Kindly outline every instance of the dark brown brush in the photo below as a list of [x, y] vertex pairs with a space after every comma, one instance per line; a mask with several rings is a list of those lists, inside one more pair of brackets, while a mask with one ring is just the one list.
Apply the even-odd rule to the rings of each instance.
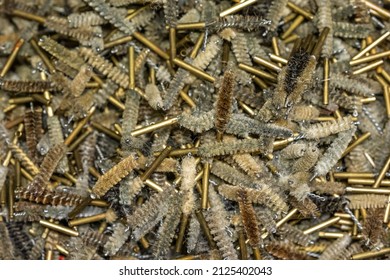
[[307, 260], [308, 258], [304, 250], [300, 250], [300, 248], [296, 246], [289, 242], [272, 241], [266, 245], [266, 250], [272, 255], [282, 260]]
[[219, 133], [223, 133], [229, 120], [232, 113], [233, 92], [235, 84], [235, 80], [233, 71], [229, 70], [225, 72], [222, 81], [222, 83], [219, 90], [215, 110], [215, 126], [218, 132]]
[[49, 204], [55, 206], [59, 205], [66, 206], [73, 206], [77, 205], [81, 203], [83, 199], [83, 197], [73, 194], [65, 192], [56, 192], [41, 188], [36, 188], [34, 189], [23, 189], [18, 192], [18, 197], [25, 200], [41, 204]]
[[38, 112], [29, 110], [25, 112], [24, 118], [24, 122], [26, 141], [28, 151], [28, 155], [31, 160], [36, 164], [38, 163], [38, 158], [37, 147], [36, 149], [38, 142], [38, 133], [41, 134], [41, 128], [38, 126], [40, 125], [37, 121], [37, 113]]
[[43, 135], [43, 126], [42, 113], [43, 111], [41, 107], [35, 107], [34, 110], [34, 114], [35, 130], [37, 141], [39, 142]]
[[343, 197], [322, 196], [321, 198], [314, 196], [313, 195], [310, 199], [312, 200], [317, 207], [320, 212], [333, 213], [337, 211], [339, 211], [343, 209], [347, 202]]
[[47, 91], [54, 90], [55, 88], [51, 82], [47, 81], [27, 81], [5, 80], [0, 80], [0, 87], [2, 90], [19, 93], [23, 92], [28, 93], [42, 92]]
[[363, 225], [363, 229], [362, 233], [365, 239], [366, 245], [377, 247], [381, 247], [387, 243], [384, 239], [388, 237], [384, 227], [382, 223], [377, 221], [383, 221], [383, 218], [385, 210], [384, 208], [377, 208], [375, 209], [371, 208], [367, 210], [367, 216], [365, 221]]
[[285, 90], [287, 94], [291, 94], [295, 89], [299, 79], [304, 71], [309, 62], [310, 54], [306, 51], [304, 49], [300, 48], [294, 53], [293, 53], [288, 62], [286, 70], [286, 75], [284, 81], [283, 80], [284, 86], [284, 90]]
[[237, 191], [237, 198], [242, 219], [245, 231], [247, 236], [249, 240], [249, 244], [254, 248], [259, 246], [261, 242], [261, 236], [259, 228], [259, 224], [252, 203], [248, 199], [248, 192], [242, 188]]

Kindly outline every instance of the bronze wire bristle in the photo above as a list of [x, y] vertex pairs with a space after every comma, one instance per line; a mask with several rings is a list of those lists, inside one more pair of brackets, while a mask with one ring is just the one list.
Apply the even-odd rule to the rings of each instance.
[[390, 163], [390, 150], [386, 141], [390, 138], [389, 56], [387, 23], [390, 13], [381, 2], [361, 1], [316, 1], [316, 5], [303, 1], [276, 0], [266, 5], [255, 0], [226, 2], [216, 1], [192, 1], [84, 0], [69, 1], [63, 8], [59, 2], [45, 7], [42, 1], [6, 0], [1, 5], [2, 23], [0, 77], [0, 225], [0, 259], [293, 259], [384, 259], [389, 257], [390, 181], [387, 177]]

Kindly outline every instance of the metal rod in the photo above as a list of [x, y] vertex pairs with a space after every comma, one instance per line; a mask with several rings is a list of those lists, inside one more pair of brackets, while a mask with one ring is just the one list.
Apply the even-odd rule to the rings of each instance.
[[210, 82], [213, 83], [215, 82], [215, 78], [211, 76], [207, 73], [201, 69], [194, 66], [176, 57], [176, 58], [173, 59], [174, 64], [188, 71], [192, 74], [200, 78]]
[[333, 174], [334, 178], [339, 179], [359, 178], [365, 178], [372, 179], [376, 177], [377, 176], [373, 173], [363, 172], [336, 172], [334, 173]]
[[367, 132], [362, 135], [350, 145], [347, 148], [343, 153], [342, 156], [343, 157], [345, 156], [350, 152], [356, 147], [366, 140], [371, 136], [371, 133], [369, 132]]
[[202, 196], [201, 205], [202, 209], [207, 209], [208, 205], [207, 206], [208, 198], [209, 182], [210, 168], [210, 164], [207, 162], [206, 161], [203, 165], [203, 170], [202, 189]]
[[145, 37], [140, 33], [136, 31], [132, 34], [134, 38], [141, 42], [141, 43], [145, 45], [153, 51], [158, 55], [165, 60], [169, 60], [169, 55], [152, 42]]
[[360, 260], [367, 259], [375, 257], [377, 257], [388, 254], [390, 253], [390, 248], [385, 248], [378, 251], [365, 252], [353, 255], [352, 254], [352, 259], [355, 260]]
[[91, 223], [103, 220], [107, 219], [106, 218], [106, 213], [103, 213], [99, 214], [92, 216], [80, 218], [69, 221], [68, 224], [71, 228], [72, 227], [85, 224]]
[[[345, 189], [346, 193], [352, 193], [371, 194], [384, 194], [389, 195], [390, 193], [390, 189], [388, 188], [372, 188], [354, 187], [346, 187]], [[351, 180], [353, 179], [350, 179], [347, 181]], [[372, 179], [371, 181], [373, 181]]]
[[23, 45], [25, 41], [23, 38], [20, 38], [15, 44], [12, 51], [0, 72], [0, 78], [2, 78], [7, 74], [13, 63], [16, 58], [19, 51]]
[[178, 121], [178, 119], [176, 118], [171, 118], [166, 120], [149, 125], [132, 131], [131, 134], [131, 136], [135, 137], [141, 135], [149, 133], [154, 131], [155, 130], [169, 126], [176, 124]]
[[135, 53], [134, 46], [130, 46], [128, 50], [129, 62], [129, 88], [134, 90], [135, 86]]
[[314, 226], [303, 231], [303, 233], [307, 235], [320, 230], [328, 227], [333, 224], [337, 223], [341, 218], [339, 217], [334, 217], [325, 221]]
[[328, 105], [329, 101], [329, 58], [324, 58], [324, 81], [323, 98], [323, 103], [324, 105]]
[[367, 65], [367, 66], [361, 68], [352, 72], [352, 75], [358, 75], [369, 71], [373, 69], [375, 69], [379, 66], [383, 64], [385, 62], [382, 60], [378, 60], [380, 61], [377, 61]]
[[286, 31], [281, 35], [281, 39], [284, 40], [289, 37], [292, 33], [304, 20], [304, 16], [300, 15], [298, 15], [294, 20]]
[[388, 31], [386, 32], [376, 40], [372, 42], [372, 43], [367, 46], [352, 58], [352, 60], [355, 60], [360, 58], [372, 49], [376, 47], [378, 45], [390, 35], [390, 31]]
[[374, 188], [374, 189], [379, 187], [381, 183], [381, 182], [385, 176], [386, 172], [387, 172], [390, 166], [390, 157], [389, 157], [381, 170], [379, 174], [372, 187]]
[[249, 6], [257, 2], [257, 0], [246, 0], [246, 1], [238, 3], [235, 5], [227, 9], [219, 14], [219, 17], [223, 17], [237, 12], [248, 6]]
[[386, 58], [384, 57], [390, 56], [390, 50], [388, 51], [386, 51], [364, 57], [354, 60], [352, 60], [348, 63], [352, 66], [355, 66], [360, 64], [369, 62], [382, 58]]
[[288, 1], [287, 4], [288, 7], [295, 12], [303, 16], [307, 19], [309, 20], [313, 20], [314, 19], [314, 15], [310, 12], [296, 5], [290, 1]]
[[274, 71], [279, 72], [282, 70], [279, 66], [260, 57], [256, 56], [254, 56], [253, 59], [253, 61], [269, 69]]
[[195, 211], [196, 216], [203, 231], [211, 249], [212, 249], [216, 248], [216, 244], [210, 232], [209, 228], [205, 219], [203, 215], [202, 211], [198, 210], [199, 211]]
[[62, 233], [66, 235], [77, 237], [79, 234], [78, 232], [70, 228], [60, 225], [44, 220], [40, 220], [39, 223], [43, 226], [52, 230]]
[[204, 22], [196, 22], [192, 23], [181, 23], [177, 24], [176, 29], [179, 30], [193, 30], [204, 29], [206, 27], [206, 23]]
[[161, 163], [169, 154], [172, 149], [172, 147], [171, 146], [167, 146], [152, 163], [149, 167], [140, 177], [142, 181], [144, 181], [149, 178], [152, 173], [159, 167]]
[[277, 82], [277, 78], [273, 75], [264, 71], [253, 67], [249, 65], [243, 63], [239, 63], [238, 66], [241, 69], [248, 72], [266, 79], [269, 80], [273, 82]]

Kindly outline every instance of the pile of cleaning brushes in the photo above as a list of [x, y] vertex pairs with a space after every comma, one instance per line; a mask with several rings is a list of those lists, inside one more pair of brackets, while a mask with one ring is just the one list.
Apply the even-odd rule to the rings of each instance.
[[390, 180], [389, 176], [390, 156], [390, 63], [390, 11], [386, 10], [386, 0], [274, 0], [219, 1], [201, 0], [2, 0], [0, 6], [0, 219], [0, 259], [365, 259], [385, 259], [390, 255]]

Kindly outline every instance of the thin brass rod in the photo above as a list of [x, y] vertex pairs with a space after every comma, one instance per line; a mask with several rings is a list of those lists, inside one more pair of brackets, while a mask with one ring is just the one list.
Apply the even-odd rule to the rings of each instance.
[[46, 20], [45, 18], [40, 16], [28, 13], [21, 10], [14, 9], [13, 11], [12, 9], [12, 15], [15, 16], [30, 20], [37, 22], [41, 24], [44, 24]]
[[211, 249], [212, 249], [216, 248], [216, 244], [210, 232], [209, 228], [202, 212], [203, 211], [197, 210], [199, 211], [195, 211], [196, 216], [203, 231]]
[[384, 62], [383, 60], [379, 60], [379, 61], [374, 62], [363, 67], [359, 69], [352, 72], [352, 75], [358, 75], [369, 71], [375, 69], [379, 66], [383, 64]]
[[207, 209], [208, 205], [208, 200], [209, 182], [210, 168], [210, 164], [207, 162], [203, 164], [203, 169], [202, 188], [202, 192], [201, 205], [202, 209]]
[[210, 82], [213, 83], [215, 82], [215, 78], [210, 75], [204, 71], [199, 68], [195, 67], [192, 65], [176, 57], [176, 58], [173, 59], [174, 64], [188, 71], [192, 74], [200, 78]]
[[235, 5], [227, 9], [219, 14], [219, 17], [223, 17], [237, 12], [243, 9], [244, 8], [249, 6], [257, 2], [257, 0], [246, 0], [246, 1], [238, 3]]
[[283, 69], [277, 65], [262, 58], [257, 56], [254, 56], [253, 59], [253, 61], [273, 71], [279, 72]]
[[185, 231], [187, 227], [189, 219], [188, 220], [188, 215], [184, 215], [183, 213], [181, 220], [179, 232], [177, 240], [176, 238], [175, 251], [176, 253], [180, 253], [182, 250], [182, 249], [184, 238]]
[[281, 35], [281, 39], [284, 40], [289, 37], [292, 33], [304, 20], [304, 16], [300, 15], [298, 15], [291, 24], [285, 32]]
[[174, 62], [173, 61], [176, 56], [177, 51], [176, 46], [176, 28], [174, 27], [170, 27], [169, 30], [169, 35], [170, 57], [170, 61], [173, 66]]
[[374, 189], [379, 187], [381, 183], [381, 182], [385, 176], [385, 175], [388, 170], [390, 166], [390, 157], [389, 157], [381, 170], [372, 187], [374, 188]]
[[42, 50], [35, 39], [33, 37], [30, 41], [30, 43], [34, 50], [39, 56], [42, 60], [43, 62], [46, 66], [51, 74], [53, 74], [56, 70], [54, 66], [51, 61]]
[[264, 78], [273, 82], [277, 82], [277, 78], [273, 75], [264, 71], [253, 67], [249, 65], [243, 63], [239, 63], [238, 66], [241, 69], [257, 76]]
[[362, 135], [350, 145], [347, 148], [343, 153], [342, 156], [343, 157], [345, 156], [350, 152], [356, 147], [366, 140], [371, 136], [371, 133], [369, 132], [367, 132]]
[[390, 56], [390, 50], [388, 51], [386, 51], [364, 57], [354, 60], [352, 60], [348, 63], [352, 66], [355, 66], [361, 64], [373, 61], [378, 59], [383, 58]]
[[336, 172], [334, 173], [333, 174], [334, 178], [339, 179], [359, 178], [366, 178], [371, 179], [375, 178], [376, 175], [374, 173], [362, 172]]
[[377, 257], [388, 254], [390, 253], [390, 248], [385, 248], [378, 251], [365, 252], [353, 255], [352, 254], [352, 259], [355, 260], [360, 260], [372, 258]]
[[339, 217], [334, 217], [307, 229], [302, 232], [307, 235], [320, 230], [328, 227], [333, 224], [337, 223], [341, 218]]
[[144, 181], [149, 178], [152, 173], [158, 168], [163, 160], [168, 156], [172, 149], [172, 147], [171, 146], [167, 146], [152, 163], [148, 169], [140, 176], [141, 180]]
[[135, 87], [135, 53], [134, 46], [130, 46], [128, 49], [129, 65], [129, 87], [130, 89], [134, 89]]
[[169, 55], [148, 39], [145, 37], [140, 33], [136, 31], [136, 32], [133, 33], [133, 37], [149, 48], [162, 58], [165, 60], [169, 60]]
[[158, 192], [162, 192], [163, 190], [163, 188], [151, 180], [150, 179], [146, 179], [144, 182], [145, 185]]
[[[375, 181], [374, 179], [360, 178], [352, 178], [348, 179], [348, 184], [355, 185], [373, 185]], [[390, 187], [390, 180], [382, 180], [380, 184], [380, 186], [385, 187]]]
[[118, 45], [124, 44], [133, 40], [133, 36], [126, 36], [115, 40], [104, 43], [104, 49], [108, 49]]
[[206, 27], [206, 23], [204, 22], [196, 22], [192, 23], [181, 23], [177, 24], [176, 29], [179, 30], [193, 30], [204, 29]]
[[303, 16], [307, 19], [309, 20], [313, 20], [314, 19], [314, 15], [310, 12], [298, 6], [290, 1], [287, 2], [287, 7], [288, 7], [293, 11]]
[[121, 136], [119, 135], [114, 131], [104, 126], [99, 123], [92, 121], [91, 124], [92, 127], [101, 132], [118, 141], [122, 140], [121, 139]]
[[287, 65], [288, 61], [288, 60], [278, 55], [274, 54], [269, 53], [271, 54], [269, 54], [270, 59], [274, 61], [282, 64], [283, 65]]
[[70, 236], [76, 237], [80, 234], [78, 232], [70, 228], [60, 225], [44, 220], [40, 220], [39, 223], [43, 226], [50, 229]]
[[389, 195], [390, 193], [390, 189], [388, 188], [373, 188], [355, 187], [346, 187], [345, 190], [348, 193], [352, 193], [371, 194], [384, 194]]
[[103, 220], [105, 220], [107, 215], [106, 213], [103, 213], [95, 215], [92, 216], [75, 219], [68, 222], [68, 224], [71, 228], [72, 227], [85, 224], [91, 223]]
[[146, 134], [158, 129], [176, 124], [178, 121], [178, 119], [176, 118], [173, 118], [158, 122], [151, 125], [147, 126], [134, 130], [131, 132], [131, 136], [135, 136], [134, 137], [141, 135]]
[[329, 101], [329, 58], [324, 58], [324, 80], [323, 97], [323, 103], [324, 105], [328, 105]]
[[372, 49], [376, 47], [378, 45], [390, 35], [390, 31], [387, 31], [377, 39], [367, 46], [352, 58], [352, 60], [355, 60], [360, 58], [363, 56]]
[[2, 78], [7, 74], [13, 63], [16, 58], [19, 51], [23, 45], [25, 41], [23, 38], [20, 38], [15, 44], [12, 51], [0, 72], [0, 78]]

